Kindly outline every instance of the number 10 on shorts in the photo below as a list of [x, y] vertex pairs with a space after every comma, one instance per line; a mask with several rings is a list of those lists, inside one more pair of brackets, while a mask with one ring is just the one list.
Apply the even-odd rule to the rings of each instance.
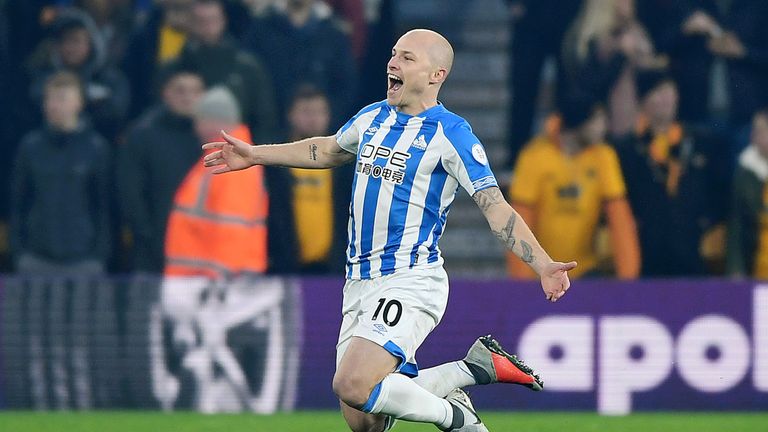
[[373, 321], [377, 320], [381, 312], [384, 323], [391, 327], [395, 326], [400, 321], [402, 314], [402, 304], [397, 300], [388, 300], [385, 298], [380, 298], [378, 301], [378, 305], [372, 317]]

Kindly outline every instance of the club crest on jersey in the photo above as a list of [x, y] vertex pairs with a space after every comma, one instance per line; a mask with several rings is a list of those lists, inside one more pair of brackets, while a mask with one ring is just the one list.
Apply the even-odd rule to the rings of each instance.
[[481, 144], [477, 143], [473, 145], [471, 150], [473, 158], [478, 162], [483, 165], [488, 165], [488, 160], [486, 154]]
[[426, 140], [423, 134], [417, 137], [419, 138], [414, 139], [412, 143], [411, 142], [411, 147], [413, 147], [422, 150], [426, 150], [427, 144]]
[[374, 126], [369, 128], [368, 128], [366, 132], [363, 134], [367, 135], [372, 136], [378, 131], [378, 127]]

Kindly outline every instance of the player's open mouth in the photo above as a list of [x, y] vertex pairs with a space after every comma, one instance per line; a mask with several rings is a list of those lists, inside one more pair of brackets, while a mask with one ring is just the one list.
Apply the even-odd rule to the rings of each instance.
[[389, 73], [388, 76], [388, 93], [392, 93], [396, 92], [401, 88], [403, 84], [403, 79], [393, 74]]

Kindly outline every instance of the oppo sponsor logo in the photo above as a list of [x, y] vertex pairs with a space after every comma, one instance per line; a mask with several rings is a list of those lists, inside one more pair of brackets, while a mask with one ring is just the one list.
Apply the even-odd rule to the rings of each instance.
[[381, 158], [386, 159], [388, 163], [397, 168], [405, 169], [407, 160], [412, 156], [408, 152], [395, 151], [389, 148], [381, 146], [375, 146], [371, 144], [365, 144], [360, 154], [360, 158], [365, 160], [369, 159], [373, 160]]
[[574, 392], [597, 392], [597, 408], [600, 413], [621, 415], [631, 412], [633, 394], [660, 388], [674, 370], [690, 388], [705, 393], [715, 394], [732, 389], [747, 377], [757, 392], [768, 392], [768, 286], [759, 286], [753, 289], [751, 330], [730, 317], [718, 314], [701, 315], [689, 320], [675, 336], [658, 319], [643, 315], [607, 315], [596, 317], [585, 315], [560, 315], [544, 317], [531, 323], [521, 335], [518, 352], [546, 378], [546, 388], [551, 391]]

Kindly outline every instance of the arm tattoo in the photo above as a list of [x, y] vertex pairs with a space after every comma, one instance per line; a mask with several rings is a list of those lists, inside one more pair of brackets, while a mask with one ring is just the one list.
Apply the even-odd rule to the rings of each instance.
[[529, 264], [533, 262], [535, 258], [532, 253], [532, 248], [527, 242], [523, 241], [519, 242], [521, 243], [522, 253], [520, 257], [522, 261]]
[[317, 152], [318, 147], [316, 144], [312, 144], [309, 146], [310, 152], [310, 159], [314, 161], [317, 161], [318, 157]]
[[484, 214], [488, 209], [497, 204], [504, 202], [504, 198], [499, 188], [497, 187], [490, 187], [492, 188], [485, 189], [476, 193], [472, 196], [473, 199], [480, 208]]
[[[476, 193], [472, 196], [474, 200], [484, 213], [492, 207], [498, 204], [506, 202], [498, 187], [492, 187]], [[513, 212], [502, 229], [498, 230], [492, 229], [493, 233], [502, 241], [507, 249], [511, 251], [517, 243], [517, 239], [514, 235], [514, 229], [517, 217], [517, 214]], [[520, 241], [521, 253], [520, 257], [523, 262], [530, 264], [534, 262], [535, 258], [533, 254], [533, 250], [530, 244], [522, 240]]]
[[516, 220], [516, 214], [511, 214], [505, 226], [499, 231], [493, 230], [494, 234], [502, 241], [508, 250], [512, 250], [512, 249], [516, 243], [516, 239], [513, 234], [514, 227]]

